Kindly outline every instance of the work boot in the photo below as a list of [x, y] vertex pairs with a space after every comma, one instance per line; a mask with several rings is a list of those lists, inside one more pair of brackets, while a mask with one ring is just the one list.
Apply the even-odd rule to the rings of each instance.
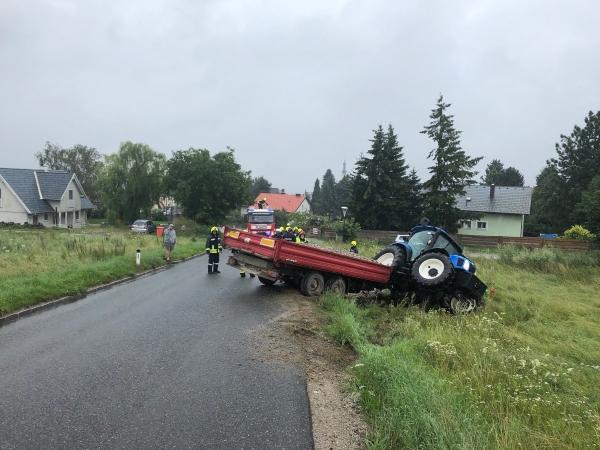
[[254, 274], [250, 274], [250, 277], [253, 278], [256, 276]]
[[222, 273], [218, 270], [215, 270], [214, 273], [217, 274]]
[[245, 277], [245, 273], [240, 273], [241, 278], [242, 277]]

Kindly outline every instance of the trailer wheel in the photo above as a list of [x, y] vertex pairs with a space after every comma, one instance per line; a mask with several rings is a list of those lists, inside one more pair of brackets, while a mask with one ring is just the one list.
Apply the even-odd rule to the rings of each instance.
[[440, 253], [431, 253], [419, 256], [413, 265], [412, 272], [413, 277], [419, 285], [426, 287], [439, 287], [448, 281], [453, 273], [453, 266], [448, 256]]
[[404, 249], [397, 245], [389, 245], [389, 246], [379, 251], [373, 258], [373, 260], [381, 264], [393, 267], [394, 271], [401, 268], [405, 263], [406, 257]]
[[324, 289], [325, 282], [323, 277], [320, 273], [315, 271], [307, 273], [302, 279], [300, 286], [301, 293], [306, 296], [318, 296], [322, 294]]
[[337, 294], [342, 295], [346, 295], [346, 283], [342, 277], [330, 277], [325, 284], [325, 290]]
[[275, 280], [271, 280], [263, 277], [258, 276], [259, 281], [263, 284], [269, 286], [273, 285], [277, 282]]

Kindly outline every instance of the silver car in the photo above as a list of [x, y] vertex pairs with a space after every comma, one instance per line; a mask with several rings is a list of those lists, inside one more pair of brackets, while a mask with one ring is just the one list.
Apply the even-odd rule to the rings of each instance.
[[148, 220], [136, 220], [131, 226], [131, 231], [143, 233], [152, 234], [156, 232], [156, 226], [152, 221]]

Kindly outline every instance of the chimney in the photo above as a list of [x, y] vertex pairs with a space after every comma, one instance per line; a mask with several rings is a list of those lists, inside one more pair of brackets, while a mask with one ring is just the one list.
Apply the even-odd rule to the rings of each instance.
[[295, 194], [296, 197], [300, 197], [302, 195], [298, 193]]
[[491, 184], [490, 189], [490, 200], [492, 200], [494, 199], [495, 191], [495, 185], [493, 184]]
[[285, 189], [281, 189], [281, 194], [285, 194]]

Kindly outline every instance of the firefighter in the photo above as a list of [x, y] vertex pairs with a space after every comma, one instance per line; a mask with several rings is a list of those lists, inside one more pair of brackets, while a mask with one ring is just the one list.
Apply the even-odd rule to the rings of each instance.
[[217, 274], [221, 272], [218, 270], [219, 258], [219, 253], [222, 253], [222, 249], [221, 240], [218, 235], [218, 228], [215, 226], [211, 228], [211, 233], [207, 239], [206, 244], [206, 252], [209, 256], [208, 263], [208, 274]]
[[[242, 268], [242, 270], [240, 270], [240, 275], [241, 277], [245, 277], [245, 272]], [[251, 273], [249, 274], [251, 278], [255, 277], [255, 275]], [[247, 228], [246, 230], [245, 228], [244, 232], [248, 232]]]
[[265, 209], [263, 208], [266, 204], [268, 206], [267, 200], [268, 199], [264, 198], [258, 202], [258, 208], [261, 209]]
[[306, 234], [303, 229], [300, 228], [298, 231], [300, 240], [303, 244], [304, 243], [306, 242], [305, 235]]
[[285, 228], [281, 227], [280, 228], [275, 230], [275, 233], [271, 236], [276, 239], [280, 239], [283, 237], [284, 229]]
[[292, 228], [289, 226], [288, 226], [286, 231], [284, 232], [282, 237], [283, 237], [284, 240], [292, 242], [296, 242], [296, 237], [293, 232]]
[[350, 251], [354, 253], [358, 254], [357, 243], [356, 241], [352, 241]]

